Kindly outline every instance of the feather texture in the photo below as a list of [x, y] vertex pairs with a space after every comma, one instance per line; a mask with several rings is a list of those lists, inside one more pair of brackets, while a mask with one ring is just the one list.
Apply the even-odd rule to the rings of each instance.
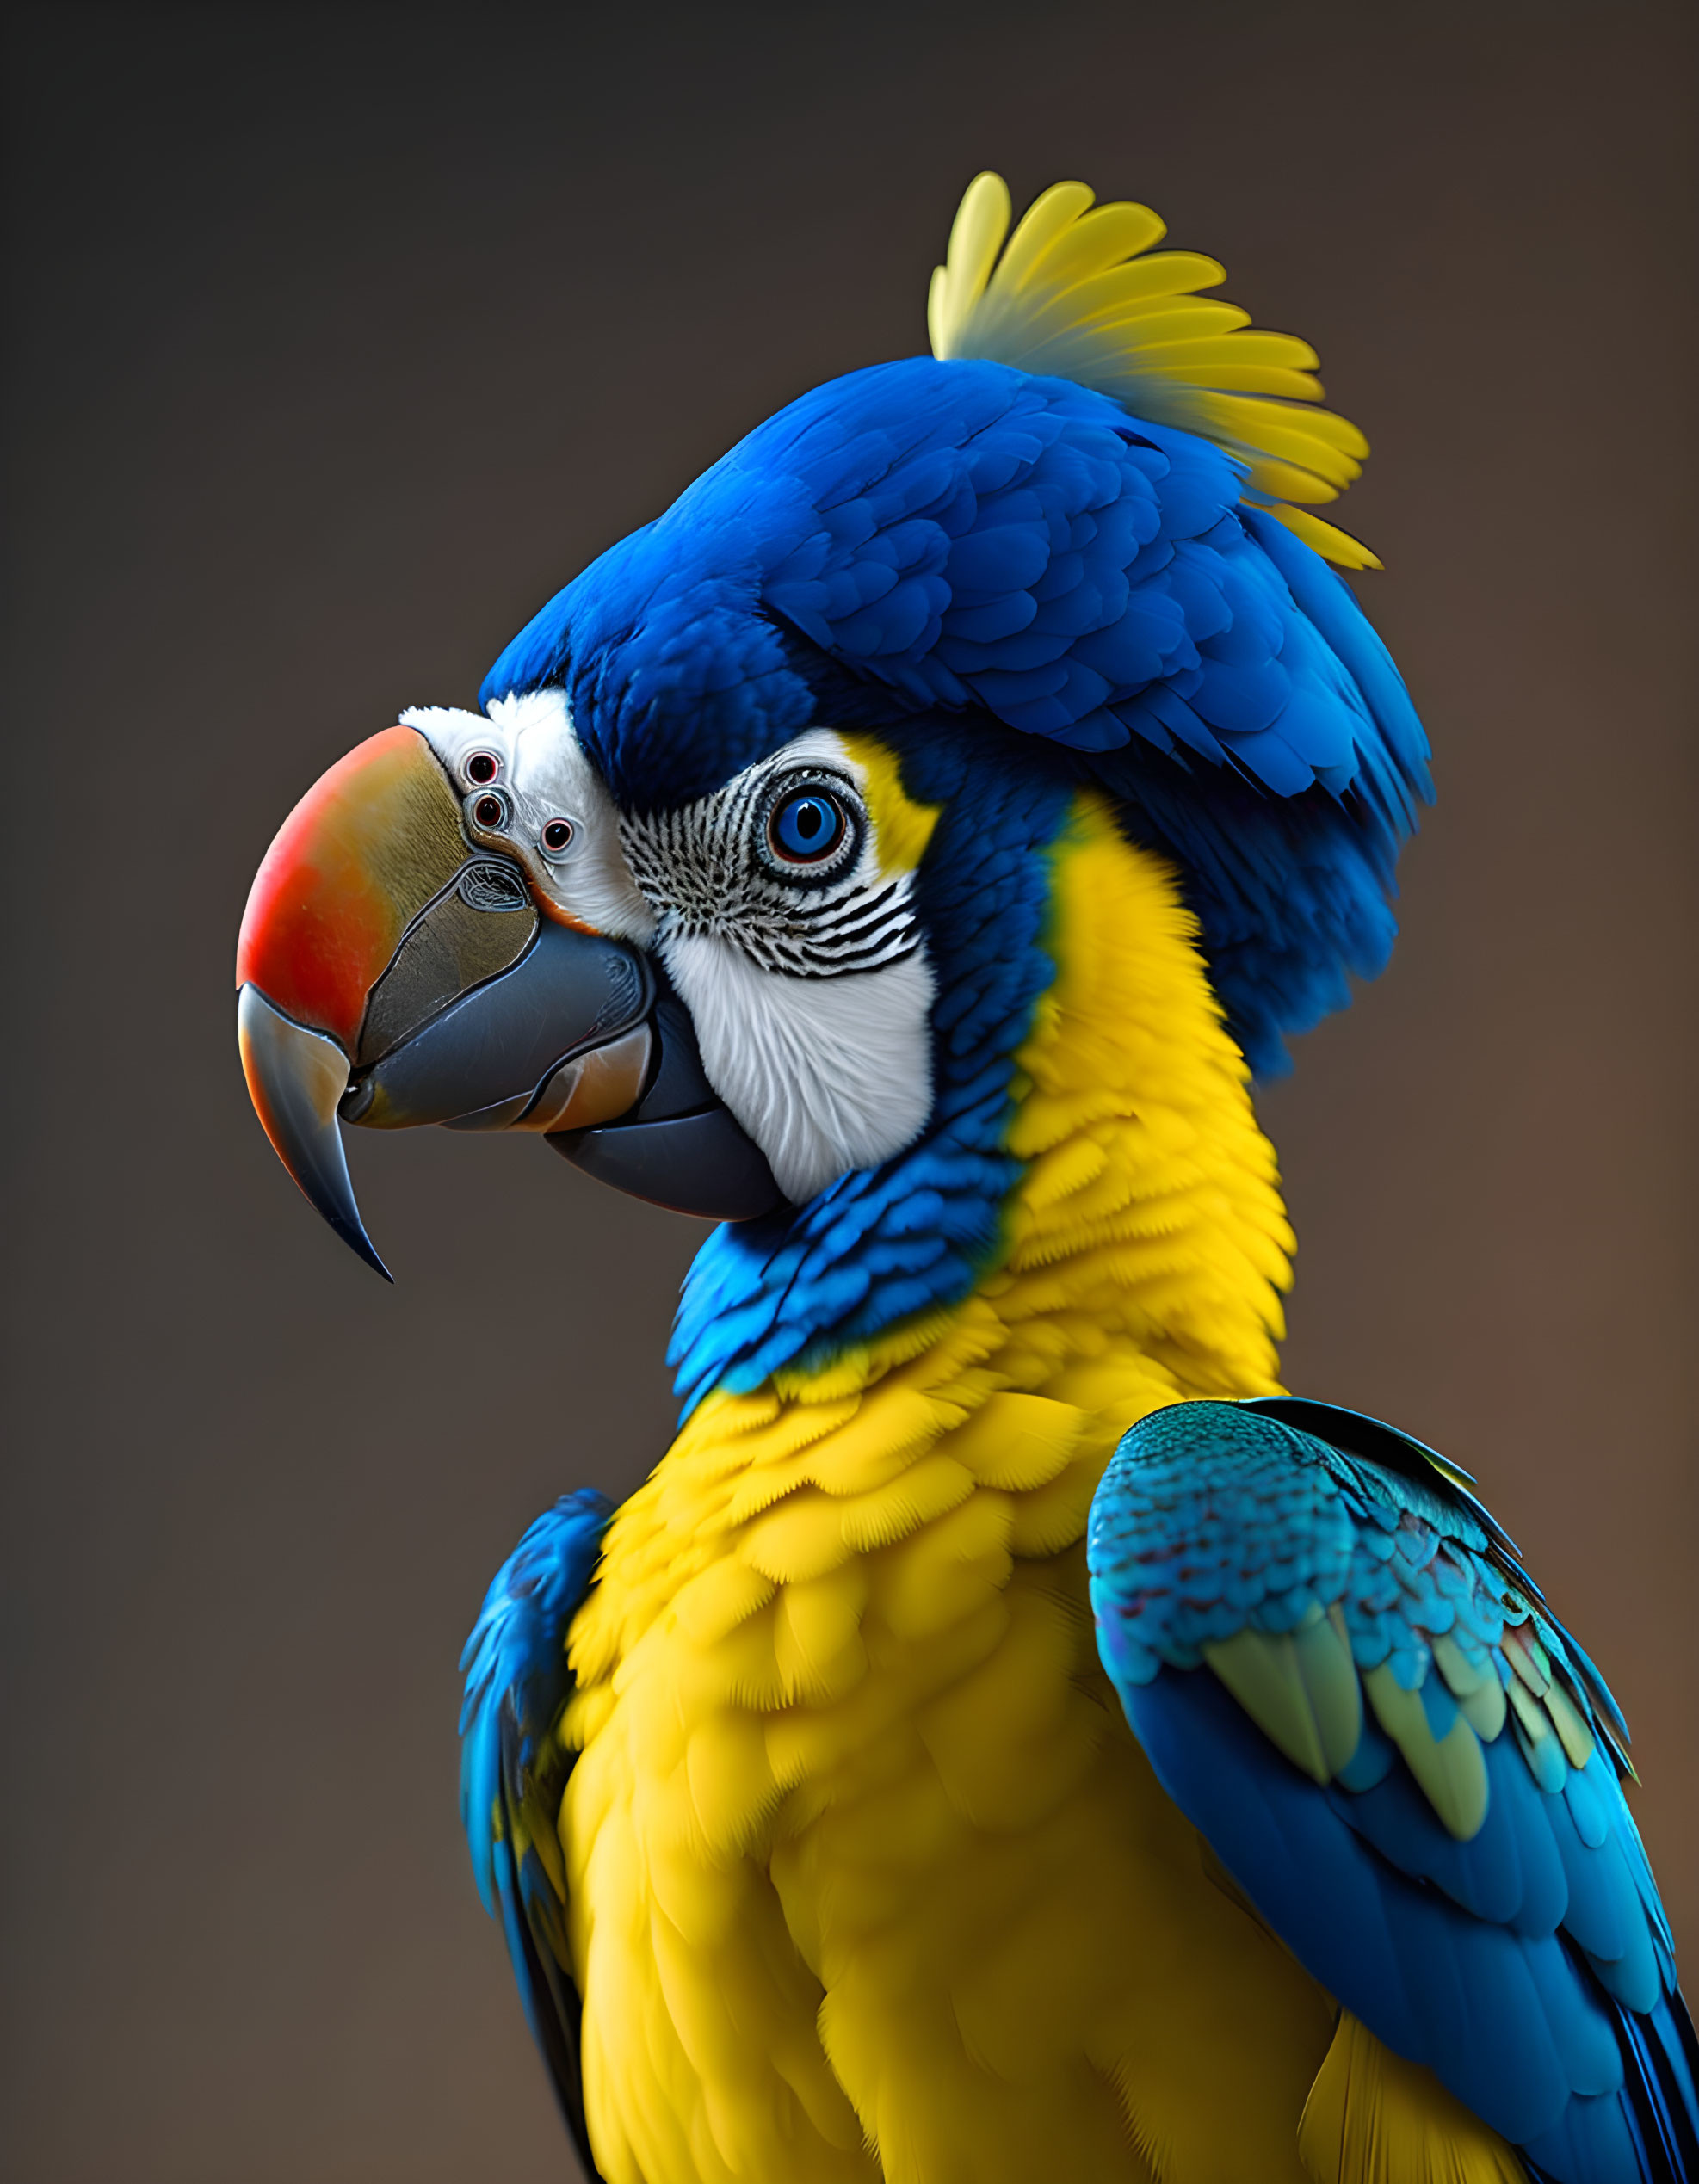
[[[1134, 836], [1181, 865], [1231, 1027], [1259, 1074], [1283, 1068], [1283, 1040], [1349, 999], [1347, 975], [1375, 976], [1395, 932], [1387, 901], [1398, 853], [1429, 793], [1426, 741], [1399, 677], [1347, 587], [1301, 536], [1316, 520], [1257, 502], [1220, 405], [1288, 413], [1270, 398], [1209, 392], [1213, 425], [1169, 419], [1185, 377], [1158, 371], [1099, 387], [976, 355], [878, 365], [814, 390], [770, 418], [696, 481], [662, 517], [612, 548], [542, 609], [491, 667], [483, 700], [562, 687], [584, 750], [621, 805], [639, 813], [706, 797], [819, 722], [913, 743], [948, 715], [1028, 740], [1027, 768], [1041, 779], [1056, 753], [1116, 799]], [[1292, 404], [1308, 434], [1306, 459], [1326, 466], [1325, 413]], [[1126, 238], [1125, 208], [1109, 207], [1074, 223], [1084, 233]], [[1285, 339], [1229, 331], [1223, 342]]]
[[567, 1627], [586, 1594], [613, 1507], [602, 1495], [585, 1489], [565, 1497], [532, 1525], [492, 1582], [461, 1657], [466, 1683], [461, 1713], [460, 1811], [475, 1879], [485, 1910], [500, 1921], [526, 2015], [585, 2170], [597, 2175], [585, 2125], [579, 2053], [581, 2008], [565, 1932], [565, 1880], [558, 1833], [559, 1806], [577, 1754], [560, 1741], [561, 1716], [574, 1685], [566, 1658]]
[[1122, 202], [1094, 207], [1094, 194], [1080, 182], [1060, 182], [1042, 193], [1010, 237], [1010, 199], [1001, 176], [984, 172], [968, 188], [955, 220], [946, 263], [934, 273], [927, 314], [934, 353], [941, 358], [986, 358], [1109, 392], [1134, 414], [1199, 434], [1244, 464], [1246, 498], [1263, 506], [1325, 558], [1351, 568], [1381, 565], [1367, 547], [1308, 511], [1337, 497], [1359, 474], [1368, 445], [1356, 426], [1320, 407], [1316, 353], [1297, 336], [1251, 330], [1248, 312], [1197, 295], [1226, 277], [1217, 261], [1192, 252], [1150, 253], [1166, 227], [1148, 207]]
[[[1667, 2140], [1692, 2160], [1699, 2118], [1668, 1928], [1612, 1763], [1622, 1719], [1594, 1669], [1548, 1611], [1500, 1533], [1453, 1470], [1390, 1429], [1325, 1406], [1280, 1398], [1240, 1406], [1194, 1404], [1158, 1413], [1127, 1435], [1094, 1504], [1090, 1554], [1101, 1650], [1132, 1722], [1166, 1787], [1207, 1835], [1240, 1888], [1331, 1993], [1391, 2050], [1434, 2071], [1450, 2092], [1562, 2184], [1669, 2176], [1645, 2149]], [[1337, 1741], [1326, 1749], [1296, 1657], [1303, 1644], [1324, 1645], [1333, 1674], [1348, 1659], [1366, 1700], [1350, 1743], [1336, 1703]], [[1350, 2107], [1338, 2085], [1326, 2096], [1331, 2117]]]
[[[1241, 1064], [1213, 1008], [1189, 918], [1164, 866], [1126, 841], [1103, 798], [1078, 787], [1035, 814], [1030, 780], [1010, 768], [991, 811], [922, 772], [907, 787], [940, 815], [921, 873], [929, 931], [951, 967], [935, 1013], [950, 1112], [973, 1126], [935, 1144], [925, 1165], [854, 1179], [763, 1246], [722, 1231], [699, 1260], [679, 1323], [686, 1369], [707, 1385], [670, 1451], [614, 1520], [597, 1586], [573, 1626], [569, 1740], [584, 1745], [561, 1813], [574, 1956], [586, 1993], [585, 2091], [597, 2157], [615, 2183], [932, 2184], [942, 2175], [1010, 2184], [1045, 2171], [1153, 2184], [1152, 2147], [1178, 2184], [1233, 2175], [1300, 2184], [1296, 2120], [1332, 2030], [1326, 1998], [1207, 1872], [1193, 1831], [1156, 1786], [1093, 1659], [1081, 1546], [1091, 1493], [1115, 1440], [1132, 1418], [1183, 1393], [1270, 1387], [1288, 1232]], [[1011, 1194], [960, 1297], [871, 1335], [845, 1330], [979, 1190], [975, 1158], [1008, 1163]], [[1233, 2103], [1215, 2099], [1224, 2041], [1238, 2057]], [[826, 1324], [835, 1336], [799, 1353], [796, 1330]]]
[[1314, 2184], [1525, 2184], [1527, 2171], [1511, 2147], [1443, 2089], [1430, 2071], [1393, 2053], [1346, 2011], [1305, 2107], [1299, 2133], [1300, 2151]]

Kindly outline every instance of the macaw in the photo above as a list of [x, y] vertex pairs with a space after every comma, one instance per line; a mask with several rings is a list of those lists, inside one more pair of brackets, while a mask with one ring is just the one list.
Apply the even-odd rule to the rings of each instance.
[[524, 1131], [625, 1192], [718, 1221], [684, 1281], [670, 1352], [683, 1413], [676, 1441], [622, 1507], [581, 1489], [537, 1520], [491, 1587], [466, 1648], [461, 1805], [473, 1858], [582, 2163], [609, 2184], [1596, 2184], [1699, 2177], [1699, 2063], [1659, 1900], [1624, 1795], [1626, 1726], [1606, 1687], [1457, 1466], [1393, 1427], [1281, 1391], [1276, 1358], [1293, 1242], [1251, 1085], [1388, 956], [1393, 863], [1430, 791], [1425, 737], [1394, 666], [1336, 568], [1374, 558], [1319, 513], [1356, 476], [1367, 444], [1319, 401], [1313, 352], [1201, 293], [1225, 277], [1142, 208], [1060, 184], [1011, 228], [1007, 189], [982, 175], [965, 197], [930, 295], [931, 354], [855, 372], [792, 402], [544, 606], [498, 657], [474, 710], [417, 708], [334, 765], [288, 817], [255, 880], [238, 952], [239, 1046], [259, 1117], [301, 1189], [353, 1249], [381, 1269], [351, 1191], [338, 1123]]

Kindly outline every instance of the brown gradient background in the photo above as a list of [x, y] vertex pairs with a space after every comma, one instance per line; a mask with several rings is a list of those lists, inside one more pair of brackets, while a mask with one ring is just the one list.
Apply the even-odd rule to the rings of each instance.
[[1693, 1668], [1694, 771], [1686, 650], [1696, 579], [1685, 447], [1687, 48], [1675, 8], [1158, 6], [785, 9], [61, 7], [14, 17], [10, 76], [14, 613], [6, 726], [11, 1366], [5, 1536], [4, 2172], [24, 2184], [213, 2184], [563, 2176], [571, 2164], [457, 1837], [455, 1655], [490, 1575], [534, 1511], [579, 1480], [627, 1490], [664, 1447], [670, 1409], [659, 1352], [695, 1228], [602, 1193], [534, 1145], [426, 1133], [354, 1146], [367, 1215], [400, 1281], [386, 1291], [307, 1213], [249, 1114], [233, 1052], [231, 952], [247, 882], [276, 824], [324, 765], [413, 700], [470, 701], [489, 658], [545, 595], [775, 406], [822, 377], [923, 345], [924, 286], [961, 185], [994, 163], [1025, 197], [1064, 174], [1156, 202], [1178, 240], [1224, 256], [1233, 298], [1319, 343], [1333, 395], [1378, 448], [1345, 515], [1389, 565], [1363, 586], [1436, 741], [1443, 802], [1406, 861], [1406, 940], [1384, 982], [1302, 1047], [1298, 1077], [1267, 1098], [1303, 1241], [1289, 1378], [1406, 1422], [1467, 1464], [1613, 1679], [1638, 1731], [1642, 1817], [1692, 1965], [1699, 1950]]

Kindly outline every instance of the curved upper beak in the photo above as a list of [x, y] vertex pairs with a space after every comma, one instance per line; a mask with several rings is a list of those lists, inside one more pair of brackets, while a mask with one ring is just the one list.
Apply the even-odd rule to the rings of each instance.
[[258, 1118], [287, 1169], [319, 1213], [368, 1263], [389, 1278], [359, 1216], [338, 1124], [394, 1128], [426, 1123], [541, 1133], [578, 1165], [635, 1194], [714, 1218], [747, 1219], [783, 1201], [764, 1159], [719, 1103], [701, 1073], [689, 1020], [643, 952], [543, 912], [518, 862], [468, 841], [449, 774], [422, 733], [402, 725], [374, 737], [329, 769], [287, 819], [255, 878], [238, 944], [238, 1046]]
[[335, 1040], [296, 1024], [279, 1011], [253, 984], [244, 984], [238, 990], [238, 1047], [250, 1098], [271, 1144], [300, 1188], [340, 1237], [386, 1280], [393, 1280], [366, 1231], [354, 1193], [337, 1122], [337, 1107], [349, 1081], [349, 1058]]

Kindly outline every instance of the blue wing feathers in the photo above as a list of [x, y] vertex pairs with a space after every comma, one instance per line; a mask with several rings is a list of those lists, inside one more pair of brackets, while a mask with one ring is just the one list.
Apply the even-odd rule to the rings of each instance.
[[1661, 2156], [1672, 2176], [1699, 2175], [1699, 2047], [1691, 2018], [1678, 2000], [1665, 1996], [1645, 2013], [1618, 2012], [1618, 2023], [1629, 2076], [1640, 2093], [1634, 2111], [1641, 2119], [1650, 2148]]
[[1572, 2093], [1621, 2070], [1603, 2007], [1572, 1995], [1550, 1938], [1531, 1943], [1467, 1914], [1391, 1867], [1267, 1742], [1209, 1673], [1166, 1670], [1122, 1694], [1129, 1719], [1169, 1792], [1202, 1832], [1257, 1909], [1325, 1988], [1392, 2048], [1432, 2068], [1451, 2090], [1513, 2143], [1522, 2144], [1557, 2123]]
[[580, 2001], [571, 1978], [565, 1932], [565, 1908], [554, 1828], [574, 1755], [558, 1738], [560, 1715], [573, 1687], [565, 1652], [567, 1629], [588, 1589], [612, 1508], [603, 1496], [585, 1489], [565, 1497], [531, 1526], [491, 1586], [461, 1657], [466, 1682], [461, 1714], [460, 1811], [476, 1883], [486, 1911], [499, 1919], [524, 2009], [585, 2169], [596, 2175], [585, 2129], [579, 2058]]
[[1680, 2184], [1699, 2173], [1699, 2097], [1695, 2096], [1699, 2064], [1692, 2023], [1678, 1994], [1661, 1996], [1653, 2008], [1641, 2014], [1619, 2008], [1613, 2019], [1622, 2063], [1624, 2092], [1616, 2095], [1580, 2095], [1571, 2101], [1558, 2127], [1530, 2142], [1524, 2150], [1535, 2184], [1559, 2184], [1569, 2176], [1645, 2178], [1660, 2184]]
[[[1288, 1397], [1242, 1404], [1187, 1404], [1153, 1415], [1126, 1437], [1094, 1503], [1089, 1548], [1101, 1654], [1162, 1781], [1263, 1916], [1330, 1991], [1397, 2051], [1426, 2064], [1555, 2184], [1698, 2178], [1693, 2030], [1677, 1989], [1668, 1926], [1619, 1781], [1621, 1716], [1593, 1665], [1544, 1606], [1502, 1531], [1444, 1459], [1375, 1422]], [[1368, 1696], [1357, 1749], [1325, 1784], [1292, 1763], [1208, 1665], [1211, 1650], [1248, 1631], [1276, 1638], [1310, 1628], [1331, 1613]], [[1408, 1722], [1383, 1735], [1374, 1677], [1389, 1671], [1397, 1691], [1419, 1694], [1430, 1744], [1473, 1734], [1486, 1772], [1485, 1810], [1470, 1827], [1435, 1803], [1413, 1763]]]

